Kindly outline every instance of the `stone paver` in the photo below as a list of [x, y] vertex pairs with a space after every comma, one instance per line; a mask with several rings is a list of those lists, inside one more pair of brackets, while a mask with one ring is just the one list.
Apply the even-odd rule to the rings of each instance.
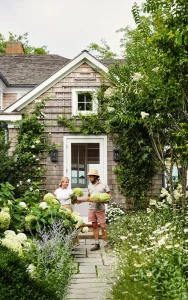
[[75, 260], [75, 264], [77, 264], [77, 274], [74, 274], [65, 300], [85, 300], [83, 299], [102, 300], [107, 299], [105, 295], [110, 288], [113, 281], [113, 277], [109, 278], [110, 270], [110, 266], [115, 262], [115, 257], [112, 252], [106, 253], [104, 250], [103, 243], [101, 240], [101, 249], [97, 251], [90, 251], [90, 249], [94, 243], [94, 239], [85, 239], [80, 241], [80, 247], [74, 250]]

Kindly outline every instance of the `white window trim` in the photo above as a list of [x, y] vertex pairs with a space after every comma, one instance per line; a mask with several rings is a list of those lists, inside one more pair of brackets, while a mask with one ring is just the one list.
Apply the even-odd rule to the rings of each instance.
[[92, 135], [90, 136], [64, 136], [64, 142], [63, 140], [64, 150], [64, 176], [71, 178], [71, 144], [74, 143], [99, 143], [100, 145], [100, 165], [102, 162], [103, 166], [103, 174], [100, 174], [100, 180], [106, 183], [107, 181], [107, 136], [105, 135], [95, 136], [97, 135]]
[[73, 89], [72, 90], [72, 114], [73, 116], [77, 116], [80, 113], [85, 115], [92, 113], [93, 113], [97, 114], [98, 108], [98, 102], [97, 98], [94, 97], [93, 100], [93, 110], [91, 111], [79, 111], [77, 110], [78, 104], [78, 92], [93, 92], [95, 95], [96, 91], [96, 88], [75, 88]]

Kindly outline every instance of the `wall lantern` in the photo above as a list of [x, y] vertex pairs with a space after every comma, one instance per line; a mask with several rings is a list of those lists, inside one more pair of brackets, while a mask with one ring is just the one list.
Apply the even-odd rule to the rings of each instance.
[[117, 162], [118, 161], [120, 161], [120, 151], [118, 147], [116, 146], [113, 150], [113, 160]]
[[50, 152], [50, 156], [51, 162], [57, 162], [58, 160], [58, 150], [56, 149], [52, 149]]

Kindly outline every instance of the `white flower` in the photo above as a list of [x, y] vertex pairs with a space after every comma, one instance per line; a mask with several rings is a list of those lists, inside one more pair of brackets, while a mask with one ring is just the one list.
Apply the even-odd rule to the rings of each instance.
[[128, 238], [126, 237], [128, 236], [122, 236], [124, 235], [120, 236], [120, 239], [123, 241]]
[[32, 264], [30, 264], [27, 269], [27, 270], [29, 273], [33, 273], [35, 271], [36, 267]]
[[172, 247], [172, 245], [166, 245], [166, 249], [171, 249]]
[[19, 204], [22, 208], [26, 208], [27, 206], [25, 202], [20, 202]]
[[19, 187], [19, 184], [15, 185], [18, 187]]
[[156, 67], [151, 70], [154, 72], [158, 72], [159, 68], [160, 67]]
[[132, 249], [137, 249], [138, 247], [138, 245], [134, 245], [133, 247], [132, 245]]
[[142, 119], [143, 119], [149, 116], [149, 113], [143, 112], [141, 112], [141, 115]]
[[147, 208], [147, 213], [150, 213], [152, 210], [149, 208]]
[[150, 201], [149, 205], [156, 205], [156, 200], [154, 199], [150, 199]]
[[86, 226], [82, 228], [81, 232], [83, 233], [87, 233], [89, 230], [90, 229]]
[[38, 144], [40, 143], [40, 140], [36, 140], [35, 143]]
[[1, 211], [0, 214], [0, 229], [6, 230], [9, 227], [11, 218], [9, 213], [4, 211]]
[[22, 185], [22, 181], [20, 181], [19, 184]]
[[27, 236], [23, 233], [18, 233], [16, 236], [17, 240], [21, 242], [23, 242], [27, 240]]
[[15, 237], [16, 235], [16, 233], [14, 231], [10, 230], [6, 230], [4, 233], [5, 236], [10, 236], [8, 237], [12, 236]]
[[35, 145], [32, 145], [31, 148], [35, 148]]
[[146, 276], [147, 275], [149, 277], [153, 276], [152, 275], [152, 273], [151, 272], [147, 272]]
[[31, 179], [28, 179], [27, 182], [30, 183], [31, 181]]
[[33, 191], [33, 188], [31, 187], [28, 189], [31, 191]]
[[36, 161], [39, 161], [39, 158], [36, 158]]
[[116, 109], [112, 107], [107, 107], [107, 110], [109, 113], [114, 111]]
[[188, 229], [186, 227], [184, 230], [184, 233], [187, 233], [188, 231]]
[[44, 209], [48, 208], [48, 206], [46, 202], [41, 202], [39, 205], [40, 208]]
[[105, 91], [104, 96], [104, 98], [108, 98], [107, 99], [112, 97], [114, 94], [114, 89], [113, 88], [109, 88]]
[[132, 76], [132, 81], [136, 81], [136, 82], [143, 78], [143, 74], [142, 76], [141, 73], [138, 72], [134, 73], [133, 77], [132, 75], [131, 78]]

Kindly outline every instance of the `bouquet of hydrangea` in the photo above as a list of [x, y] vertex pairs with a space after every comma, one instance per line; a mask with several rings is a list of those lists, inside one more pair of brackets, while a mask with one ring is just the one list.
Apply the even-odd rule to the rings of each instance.
[[77, 199], [77, 197], [82, 197], [84, 194], [82, 190], [83, 189], [77, 188], [76, 187], [73, 191], [73, 194], [69, 197], [71, 197], [71, 204], [75, 204]]
[[89, 199], [90, 202], [109, 202], [110, 200], [110, 195], [106, 193], [95, 193], [97, 194], [92, 194]]

